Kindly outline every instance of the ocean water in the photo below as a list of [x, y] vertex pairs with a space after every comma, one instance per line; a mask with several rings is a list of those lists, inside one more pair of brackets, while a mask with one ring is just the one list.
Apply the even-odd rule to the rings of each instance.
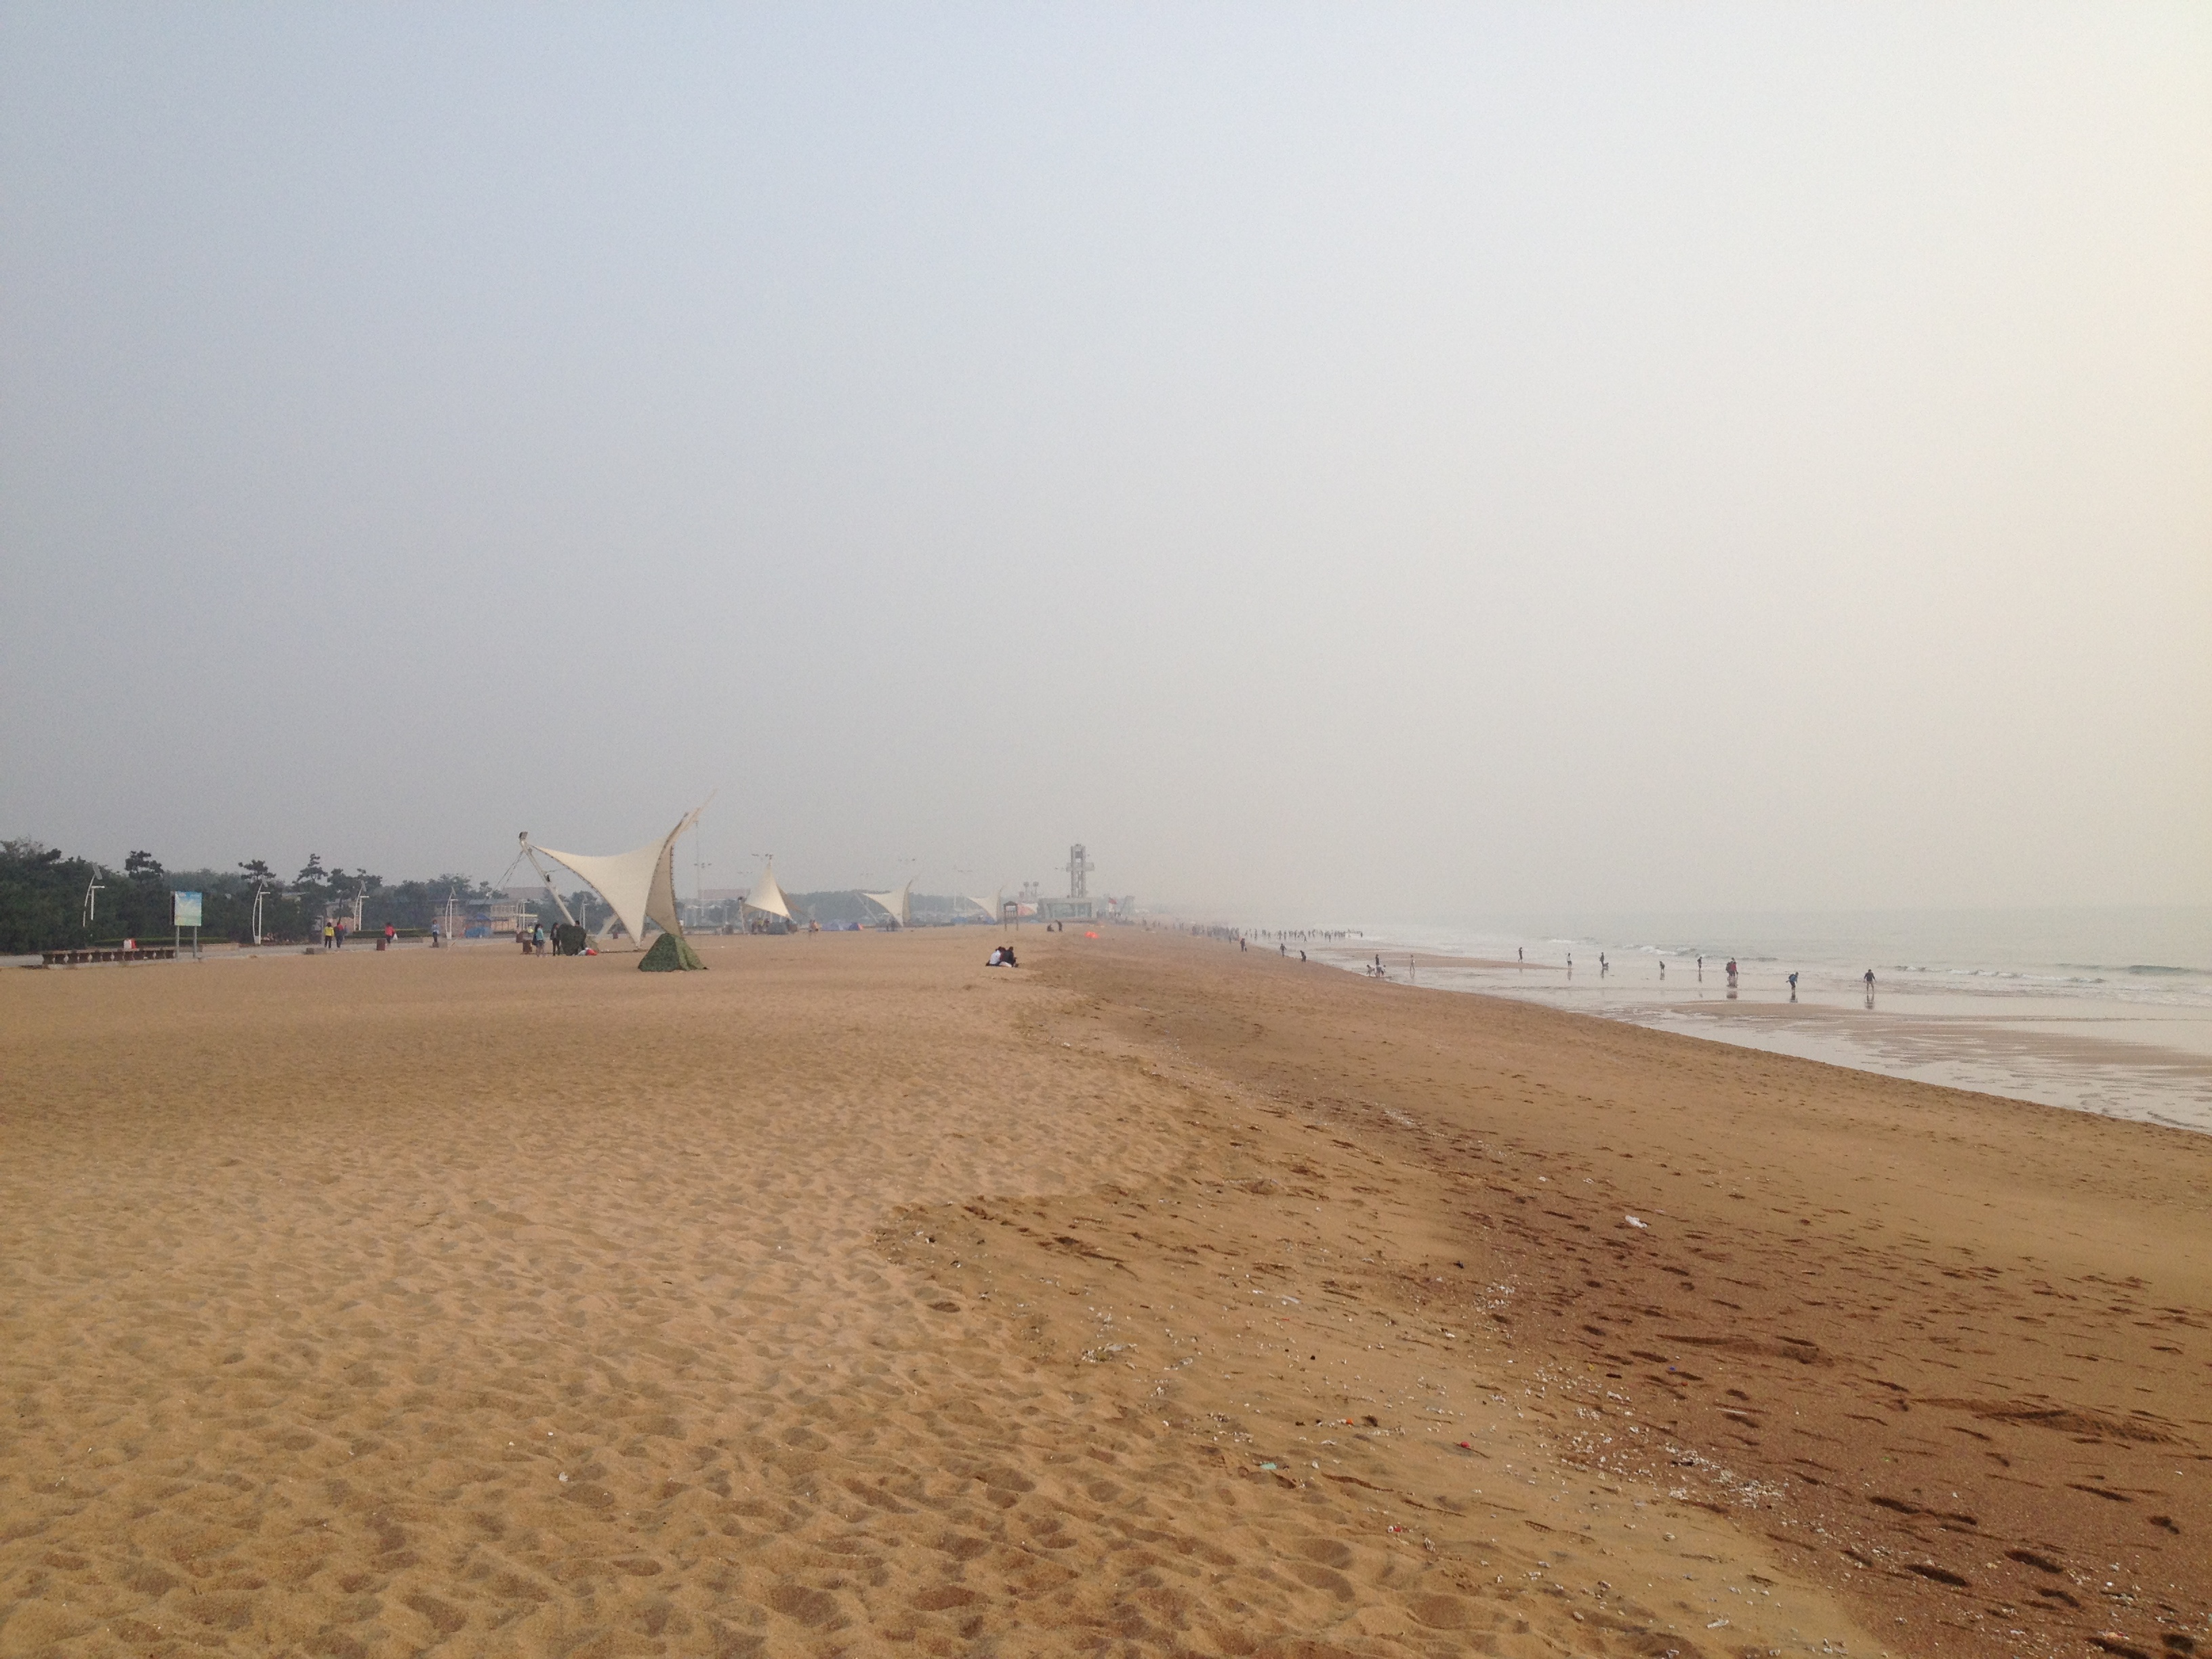
[[[1349, 940], [1303, 944], [1313, 956], [1356, 972], [1381, 962], [1392, 980], [1508, 996], [1744, 1046], [2052, 1105], [2212, 1133], [2212, 906], [2135, 908], [1505, 917], [1478, 922], [1364, 926]], [[1740, 971], [1731, 988], [1723, 968], [1732, 956]]]

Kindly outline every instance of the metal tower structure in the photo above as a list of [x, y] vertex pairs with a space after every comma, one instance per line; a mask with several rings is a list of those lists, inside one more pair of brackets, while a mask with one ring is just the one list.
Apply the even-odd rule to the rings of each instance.
[[1066, 868], [1070, 879], [1069, 897], [1073, 900], [1087, 897], [1087, 876], [1097, 867], [1087, 859], [1086, 849], [1082, 843], [1072, 845], [1070, 858]]

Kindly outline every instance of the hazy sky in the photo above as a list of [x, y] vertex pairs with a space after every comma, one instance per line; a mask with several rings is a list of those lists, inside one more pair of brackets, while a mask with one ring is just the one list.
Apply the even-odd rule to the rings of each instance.
[[145, 846], [174, 866], [252, 857], [497, 876], [519, 830], [586, 852], [641, 842], [708, 793], [708, 884], [743, 885], [766, 849], [794, 888], [919, 877], [926, 890], [1044, 879], [1081, 838], [1109, 890], [1258, 918], [1466, 916], [1504, 910], [2212, 901], [2212, 7], [2129, 5], [108, 7], [0, 9], [0, 829], [112, 860]]

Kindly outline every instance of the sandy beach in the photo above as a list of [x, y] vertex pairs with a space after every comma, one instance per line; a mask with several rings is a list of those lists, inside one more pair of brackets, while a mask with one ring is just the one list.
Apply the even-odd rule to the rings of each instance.
[[0, 975], [0, 1653], [1640, 1655], [2187, 1655], [2212, 1643], [2212, 1140], [1479, 996], [1389, 983], [1166, 933], [1022, 936], [1022, 969], [986, 971], [981, 930], [699, 941], [707, 974], [639, 975], [632, 957], [527, 960], [502, 949], [363, 951]]

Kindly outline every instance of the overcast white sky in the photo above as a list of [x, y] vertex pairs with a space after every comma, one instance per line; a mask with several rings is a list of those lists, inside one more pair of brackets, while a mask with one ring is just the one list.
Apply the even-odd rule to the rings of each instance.
[[2203, 5], [118, 7], [0, 9], [0, 830], [112, 860], [145, 846], [174, 866], [253, 857], [496, 876], [520, 828], [578, 851], [629, 848], [719, 787], [704, 831], [709, 885], [744, 884], [764, 848], [794, 888], [920, 876], [926, 889], [1043, 878], [1081, 838], [1109, 890], [1265, 917], [1468, 916], [1502, 910], [2212, 902], [2212, 9]]

